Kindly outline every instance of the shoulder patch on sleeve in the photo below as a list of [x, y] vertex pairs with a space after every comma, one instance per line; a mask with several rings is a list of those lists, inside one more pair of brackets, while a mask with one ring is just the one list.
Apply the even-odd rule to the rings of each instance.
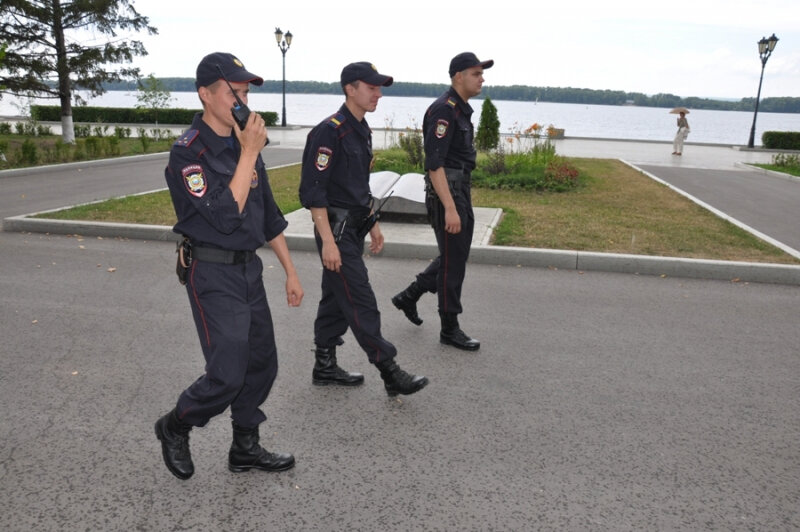
[[175, 141], [173, 145], [183, 147], [189, 147], [194, 140], [198, 137], [199, 133], [199, 129], [189, 129]]
[[328, 166], [333, 152], [330, 148], [323, 146], [319, 146], [317, 153], [315, 163], [316, 168], [320, 171], [324, 171]]
[[440, 139], [445, 137], [449, 126], [449, 122], [443, 119], [439, 119], [436, 124], [435, 136]]
[[328, 118], [327, 124], [332, 128], [337, 129], [346, 121], [346, 117], [341, 113], [337, 113]]
[[191, 164], [184, 167], [181, 171], [184, 183], [187, 188], [188, 192], [198, 198], [203, 197], [207, 189], [207, 183], [201, 166], [197, 164]]

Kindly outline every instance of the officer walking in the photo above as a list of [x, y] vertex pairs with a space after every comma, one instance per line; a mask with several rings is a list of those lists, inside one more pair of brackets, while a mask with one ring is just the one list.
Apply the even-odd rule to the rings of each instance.
[[[255, 251], [268, 242], [285, 271], [288, 305], [299, 306], [304, 294], [282, 232], [288, 225], [273, 198], [261, 152], [268, 140], [263, 118], [246, 107], [249, 84], [262, 85], [263, 79], [247, 71], [241, 61], [230, 53], [213, 53], [203, 58], [196, 71], [196, 86], [204, 111], [196, 115], [190, 129], [173, 144], [165, 174], [178, 221], [172, 230], [185, 236], [179, 249], [178, 276], [186, 288], [206, 364], [204, 374], [178, 396], [176, 407], [157, 421], [155, 427], [167, 468], [180, 479], [188, 479], [195, 472], [189, 448], [189, 430], [203, 425], [230, 406], [234, 439], [229, 452], [229, 469], [236, 473], [250, 470], [281, 471], [295, 466], [292, 454], [270, 452], [259, 446], [259, 426], [267, 418], [259, 407], [266, 400], [278, 372], [277, 352], [271, 315], [262, 278], [263, 265]], [[243, 112], [238, 126], [232, 114], [232, 106]]]
[[470, 118], [474, 110], [467, 102], [471, 98], [480, 94], [484, 80], [483, 71], [493, 66], [493, 60], [481, 61], [472, 52], [463, 52], [450, 61], [449, 73], [452, 86], [428, 108], [423, 120], [426, 181], [426, 209], [437, 240], [439, 255], [406, 289], [393, 297], [392, 302], [413, 324], [420, 325], [422, 321], [417, 312], [417, 302], [425, 292], [437, 293], [441, 325], [440, 342], [464, 350], [474, 351], [480, 349], [480, 342], [470, 337], [460, 327], [457, 316], [462, 312], [461, 293], [474, 230], [474, 216], [471, 198], [471, 172], [476, 166], [476, 151], [473, 144], [474, 128]]
[[365, 235], [370, 234], [370, 252], [379, 254], [385, 241], [374, 215], [369, 183], [373, 156], [371, 131], [364, 117], [366, 113], [374, 111], [382, 95], [381, 87], [392, 85], [393, 78], [379, 73], [373, 65], [367, 62], [350, 63], [342, 69], [340, 80], [346, 99], [339, 111], [322, 121], [308, 135], [304, 151], [299, 196], [303, 206], [310, 209], [315, 229], [315, 240], [323, 265], [321, 298], [314, 326], [315, 364], [312, 373], [312, 382], [317, 385], [357, 386], [363, 383], [363, 375], [346, 371], [337, 364], [336, 348], [343, 343], [342, 336], [349, 327], [371, 363], [378, 368], [389, 396], [413, 394], [427, 385], [429, 379], [404, 372], [395, 362], [396, 348], [381, 335], [380, 315], [363, 258]]

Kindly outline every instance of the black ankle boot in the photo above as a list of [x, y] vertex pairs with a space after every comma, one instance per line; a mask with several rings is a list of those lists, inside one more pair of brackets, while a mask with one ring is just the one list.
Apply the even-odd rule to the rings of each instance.
[[258, 427], [252, 428], [246, 428], [233, 423], [233, 441], [229, 453], [229, 470], [233, 472], [244, 472], [253, 469], [275, 472], [288, 470], [295, 465], [295, 458], [289, 453], [272, 453], [267, 451], [259, 445], [259, 434]]
[[480, 342], [468, 336], [465, 332], [460, 329], [456, 313], [440, 313], [441, 323], [440, 343], [450, 345], [464, 350], [473, 351], [480, 349]]
[[336, 347], [323, 347], [317, 346], [315, 350], [315, 355], [316, 361], [312, 373], [312, 383], [316, 385], [330, 385], [353, 386], [361, 385], [364, 381], [364, 376], [360, 373], [350, 373], [338, 366], [336, 356]]
[[415, 325], [421, 325], [423, 321], [418, 314], [416, 303], [425, 292], [415, 280], [403, 291], [394, 296], [391, 300], [395, 307], [404, 312], [405, 316]]
[[175, 408], [167, 414], [160, 418], [155, 424], [155, 434], [161, 442], [163, 458], [166, 466], [170, 472], [180, 479], [185, 480], [190, 478], [195, 473], [189, 447], [189, 435], [192, 425], [180, 422]]
[[377, 363], [376, 366], [380, 371], [381, 377], [385, 383], [385, 388], [388, 395], [393, 397], [399, 394], [408, 395], [415, 393], [425, 387], [429, 382], [427, 377], [411, 375], [400, 368], [394, 361], [394, 358]]

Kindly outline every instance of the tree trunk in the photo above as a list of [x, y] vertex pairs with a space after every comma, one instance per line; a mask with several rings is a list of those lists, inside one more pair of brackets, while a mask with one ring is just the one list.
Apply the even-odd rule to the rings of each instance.
[[62, 139], [63, 143], [72, 144], [75, 142], [71, 103], [71, 84], [69, 76], [69, 70], [67, 62], [67, 56], [62, 19], [63, 15], [61, 8], [60, 0], [54, 0], [53, 5], [53, 34], [56, 46], [57, 68], [59, 95], [61, 109]]

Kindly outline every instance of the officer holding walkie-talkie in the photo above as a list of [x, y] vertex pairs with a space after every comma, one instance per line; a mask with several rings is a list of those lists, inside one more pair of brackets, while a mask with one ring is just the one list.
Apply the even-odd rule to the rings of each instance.
[[367, 113], [375, 110], [382, 95], [381, 87], [392, 85], [393, 78], [379, 73], [369, 62], [357, 62], [345, 66], [341, 73], [341, 83], [346, 99], [338, 112], [325, 119], [309, 133], [304, 150], [299, 194], [302, 205], [310, 210], [315, 228], [315, 239], [323, 266], [321, 298], [314, 326], [315, 364], [312, 373], [312, 382], [317, 385], [357, 386], [364, 382], [363, 375], [346, 371], [337, 365], [336, 350], [343, 342], [342, 337], [349, 327], [370, 361], [379, 369], [388, 396], [415, 393], [427, 385], [429, 379], [404, 372], [395, 362], [396, 348], [382, 336], [379, 310], [363, 258], [365, 235], [370, 234], [370, 251], [377, 254], [382, 250], [384, 240], [378, 223], [379, 207], [374, 204], [370, 191], [369, 181], [373, 155], [370, 129], [364, 117]]
[[282, 231], [288, 226], [273, 197], [261, 151], [268, 139], [264, 119], [246, 107], [249, 84], [262, 85], [263, 79], [247, 71], [239, 59], [229, 53], [213, 53], [204, 57], [197, 68], [196, 86], [204, 111], [196, 115], [190, 128], [173, 145], [165, 175], [178, 221], [172, 230], [184, 236], [178, 247], [177, 271], [180, 282], [185, 285], [205, 361], [205, 372], [180, 395], [174, 408], [154, 424], [167, 469], [180, 479], [188, 479], [195, 471], [189, 448], [189, 430], [202, 426], [229, 407], [234, 431], [227, 465], [233, 473], [251, 470], [280, 471], [294, 467], [295, 459], [291, 454], [269, 452], [259, 445], [259, 425], [267, 418], [259, 407], [266, 399], [276, 378], [278, 365], [274, 330], [262, 277], [263, 265], [256, 252], [267, 241], [286, 272], [287, 304], [298, 307], [304, 295]]

